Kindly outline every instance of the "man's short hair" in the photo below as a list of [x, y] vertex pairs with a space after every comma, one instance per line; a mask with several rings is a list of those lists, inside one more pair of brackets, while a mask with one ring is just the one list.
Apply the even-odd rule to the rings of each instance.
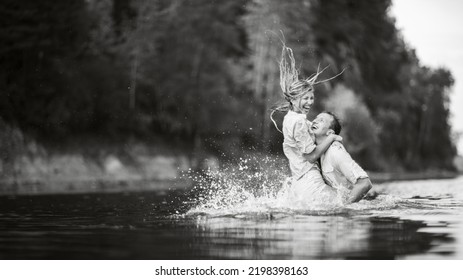
[[339, 119], [334, 113], [327, 111], [323, 112], [331, 116], [332, 116], [332, 120], [330, 125], [329, 128], [333, 130], [335, 134], [339, 135], [342, 129], [342, 127]]

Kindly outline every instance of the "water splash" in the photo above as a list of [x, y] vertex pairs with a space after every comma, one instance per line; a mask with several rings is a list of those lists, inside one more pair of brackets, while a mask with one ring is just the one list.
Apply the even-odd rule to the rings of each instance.
[[256, 212], [265, 211], [273, 204], [286, 176], [286, 170], [279, 159], [267, 157], [258, 157], [240, 158], [237, 164], [226, 164], [221, 170], [207, 170], [203, 172], [197, 172], [189, 171], [188, 176], [196, 183], [191, 193], [192, 198], [190, 203], [194, 206], [190, 209], [189, 213], [233, 213], [251, 211]]
[[240, 158], [238, 163], [225, 165], [221, 170], [209, 170], [202, 172], [194, 172], [190, 170], [187, 176], [195, 182], [195, 186], [189, 194], [190, 199], [187, 203], [190, 207], [186, 214], [191, 215], [224, 216], [232, 216], [238, 218], [261, 217], [273, 218], [281, 216], [302, 214], [307, 215], [336, 215], [369, 210], [388, 209], [397, 207], [398, 203], [396, 199], [386, 195], [380, 195], [376, 199], [348, 205], [345, 204], [345, 193], [340, 193], [336, 201], [329, 201], [322, 197], [301, 201], [282, 190], [289, 173], [284, 160], [267, 156], [259, 157]]

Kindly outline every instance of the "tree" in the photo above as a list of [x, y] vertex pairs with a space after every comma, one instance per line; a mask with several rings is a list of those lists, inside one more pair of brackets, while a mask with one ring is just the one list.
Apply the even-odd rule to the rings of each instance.
[[60, 80], [63, 74], [71, 71], [69, 65], [62, 63], [68, 59], [73, 59], [81, 54], [84, 43], [87, 39], [87, 15], [84, 1], [75, 0], [61, 1], [57, 4], [53, 1], [8, 1], [2, 1], [0, 8], [0, 16], [3, 22], [0, 32], [0, 85], [3, 89], [0, 94], [0, 116], [8, 122], [17, 123], [21, 126], [38, 131], [53, 131], [52, 127], [60, 129], [62, 123], [70, 119], [69, 113], [62, 107], [66, 102], [66, 89], [61, 87]]

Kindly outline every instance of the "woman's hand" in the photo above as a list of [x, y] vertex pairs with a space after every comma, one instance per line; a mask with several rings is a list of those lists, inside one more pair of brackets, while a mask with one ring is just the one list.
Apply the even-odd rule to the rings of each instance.
[[320, 158], [322, 154], [326, 152], [326, 151], [334, 141], [337, 141], [342, 142], [342, 137], [333, 133], [332, 133], [328, 135], [328, 137], [323, 140], [322, 143], [317, 143], [316, 147], [311, 153], [306, 155], [305, 157], [310, 163], [314, 163], [315, 162]]
[[334, 134], [330, 134], [329, 137], [331, 137], [333, 141], [337, 141], [342, 143], [343, 139], [341, 136]]

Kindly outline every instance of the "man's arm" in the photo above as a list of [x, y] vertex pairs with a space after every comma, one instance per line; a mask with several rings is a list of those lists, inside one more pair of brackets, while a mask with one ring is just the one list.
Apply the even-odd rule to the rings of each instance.
[[360, 201], [368, 192], [372, 187], [372, 186], [371, 182], [369, 178], [359, 178], [355, 184], [354, 184], [353, 188], [350, 193], [347, 201], [348, 203], [352, 203]]
[[350, 155], [343, 146], [338, 144], [335, 148], [333, 155], [334, 157], [333, 167], [341, 173], [351, 183], [353, 187], [349, 195], [347, 202], [352, 203], [357, 202], [362, 199], [367, 192], [372, 188], [372, 184], [366, 172], [354, 161]]

